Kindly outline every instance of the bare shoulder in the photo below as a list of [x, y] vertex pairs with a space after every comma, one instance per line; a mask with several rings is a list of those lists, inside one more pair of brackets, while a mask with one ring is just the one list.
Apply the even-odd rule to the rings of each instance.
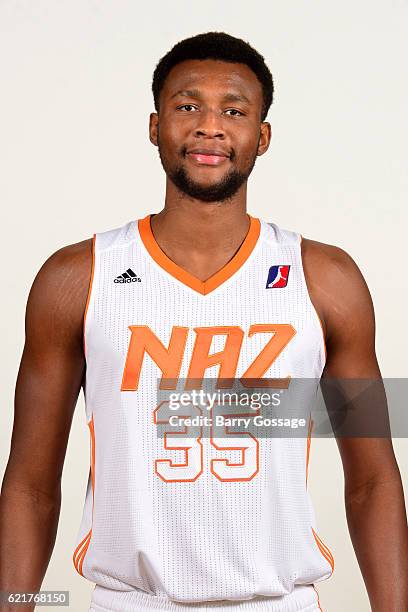
[[38, 278], [50, 280], [53, 276], [63, 274], [69, 277], [73, 275], [87, 276], [91, 269], [92, 265], [92, 237], [85, 240], [62, 247], [50, 255], [42, 265], [37, 275]]
[[332, 274], [333, 272], [341, 276], [345, 274], [348, 278], [351, 273], [361, 273], [354, 259], [344, 250], [337, 246], [306, 238], [302, 238], [302, 256], [304, 265], [318, 265], [320, 270]]
[[352, 256], [340, 247], [305, 238], [302, 238], [302, 259], [307, 284], [312, 301], [322, 321], [326, 337], [329, 337], [345, 325], [350, 329], [360, 324], [362, 320], [370, 321], [374, 319], [372, 300], [367, 284], [361, 271]]
[[28, 296], [26, 318], [26, 325], [33, 335], [43, 330], [46, 325], [50, 333], [59, 334], [66, 332], [80, 339], [82, 332], [82, 321], [92, 274], [93, 261], [92, 248], [92, 237], [82, 241], [62, 247], [50, 255], [42, 265], [35, 277]]

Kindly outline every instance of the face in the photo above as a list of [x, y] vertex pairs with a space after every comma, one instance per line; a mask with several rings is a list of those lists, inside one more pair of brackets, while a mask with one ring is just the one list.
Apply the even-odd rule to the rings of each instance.
[[254, 73], [244, 64], [235, 64], [214, 60], [189, 60], [176, 65], [168, 75], [160, 95], [160, 111], [150, 115], [150, 141], [158, 147], [160, 158], [168, 179], [182, 192], [193, 198], [208, 202], [222, 201], [232, 197], [247, 180], [254, 166], [257, 156], [265, 153], [269, 145], [271, 134], [269, 123], [260, 121], [263, 100], [262, 87]]

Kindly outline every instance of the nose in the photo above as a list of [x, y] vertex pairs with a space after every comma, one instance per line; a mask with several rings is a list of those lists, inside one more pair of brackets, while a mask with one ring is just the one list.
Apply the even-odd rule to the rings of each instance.
[[225, 132], [222, 123], [222, 118], [218, 112], [209, 109], [207, 110], [203, 110], [199, 113], [197, 113], [198, 120], [194, 132], [196, 137], [216, 137], [221, 139], [225, 137]]

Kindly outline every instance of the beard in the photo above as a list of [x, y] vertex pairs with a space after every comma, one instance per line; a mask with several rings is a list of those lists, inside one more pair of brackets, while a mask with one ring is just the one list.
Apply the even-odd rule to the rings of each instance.
[[[192, 179], [188, 174], [182, 162], [172, 168], [163, 154], [160, 145], [160, 141], [158, 138], [158, 149], [161, 162], [164, 170], [167, 176], [180, 191], [190, 197], [205, 202], [220, 202], [231, 198], [247, 180], [252, 171], [256, 161], [256, 151], [247, 168], [242, 171], [235, 169], [229, 170], [220, 180], [209, 185], [204, 185]], [[231, 151], [230, 159], [232, 162], [235, 158], [235, 151]], [[181, 151], [182, 156], [185, 157], [187, 148], [183, 147]]]

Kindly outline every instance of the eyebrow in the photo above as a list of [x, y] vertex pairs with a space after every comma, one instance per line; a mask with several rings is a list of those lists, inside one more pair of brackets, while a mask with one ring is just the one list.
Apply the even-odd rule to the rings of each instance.
[[[252, 105], [252, 103], [244, 94], [240, 94], [228, 92], [223, 95], [222, 99], [226, 101], [234, 101], [243, 102], [249, 105]], [[200, 99], [201, 95], [200, 91], [196, 89], [190, 90], [183, 89], [178, 91], [170, 97], [172, 98], [180, 96], [190, 97]]]

